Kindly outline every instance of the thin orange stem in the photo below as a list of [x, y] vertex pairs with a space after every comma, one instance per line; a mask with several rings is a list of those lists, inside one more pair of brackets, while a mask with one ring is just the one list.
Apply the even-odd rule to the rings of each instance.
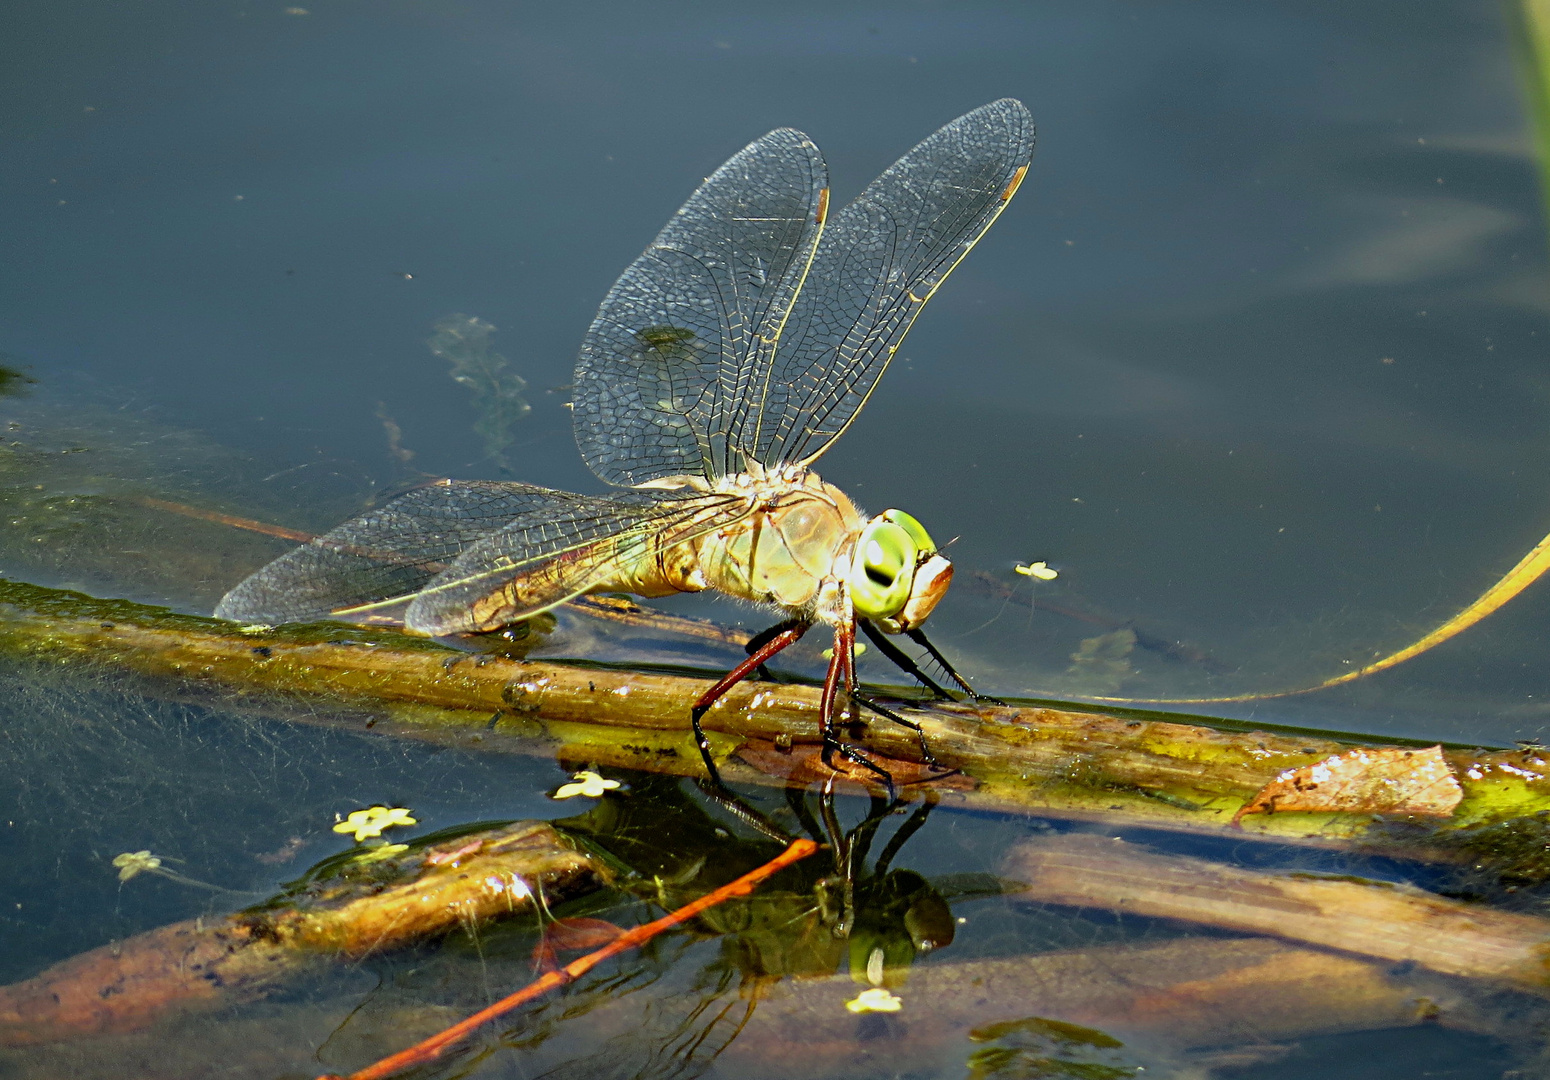
[[759, 883], [781, 870], [811, 855], [820, 846], [811, 840], [796, 839], [773, 860], [663, 917], [625, 932], [604, 947], [544, 976], [515, 993], [436, 1035], [344, 1078], [334, 1074], [326, 1074], [317, 1080], [383, 1080], [405, 1069], [434, 1061], [485, 1023], [504, 1015], [545, 993], [575, 980], [605, 960], [643, 944], [658, 935], [727, 900], [749, 895]]

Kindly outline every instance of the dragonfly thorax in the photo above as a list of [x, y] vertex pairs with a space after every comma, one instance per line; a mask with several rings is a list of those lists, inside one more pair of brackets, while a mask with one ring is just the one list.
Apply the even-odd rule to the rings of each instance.
[[834, 599], [849, 567], [849, 554], [866, 523], [861, 513], [843, 492], [804, 469], [732, 474], [717, 480], [713, 490], [746, 498], [749, 511], [738, 520], [694, 540], [688, 546], [707, 586], [751, 602], [772, 604], [832, 621]]
[[794, 466], [728, 475], [704, 486], [715, 492], [746, 498], [749, 511], [738, 520], [660, 554], [657, 589], [643, 589], [637, 580], [632, 591], [648, 593], [712, 588], [751, 602], [771, 604], [835, 625], [862, 616], [893, 634], [919, 626], [944, 594], [952, 576], [952, 565], [938, 553], [927, 531], [911, 516], [893, 509], [869, 520], [840, 489], [823, 481], [816, 473]]

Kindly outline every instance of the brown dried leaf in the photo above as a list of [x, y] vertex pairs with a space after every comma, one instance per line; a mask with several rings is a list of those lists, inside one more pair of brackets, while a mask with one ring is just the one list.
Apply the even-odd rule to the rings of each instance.
[[1362, 748], [1329, 757], [1313, 764], [1282, 772], [1237, 812], [1232, 822], [1236, 826], [1246, 814], [1288, 811], [1417, 815], [1449, 817], [1463, 798], [1463, 790], [1438, 746], [1422, 749]]

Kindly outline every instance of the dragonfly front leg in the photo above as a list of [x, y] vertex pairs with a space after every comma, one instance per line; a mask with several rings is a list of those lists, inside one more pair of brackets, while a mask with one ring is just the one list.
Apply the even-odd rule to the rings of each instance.
[[747, 659], [729, 672], [700, 696], [691, 709], [691, 721], [696, 742], [705, 764], [711, 781], [719, 787], [724, 787], [713, 759], [712, 749], [701, 723], [704, 714], [735, 685], [745, 679], [781, 651], [798, 641], [813, 624], [804, 620], [792, 620], [774, 628], [774, 632], [755, 650], [751, 650]]
[[862, 630], [879, 651], [900, 669], [923, 684], [940, 700], [952, 700], [952, 695], [943, 687], [925, 673], [915, 661], [890, 641], [887, 636], [867, 619], [861, 622]]
[[943, 655], [926, 637], [922, 629], [917, 628], [905, 631], [908, 637], [924, 648], [948, 676], [963, 689], [973, 702], [988, 701], [994, 704], [1005, 704], [998, 699], [977, 693], [972, 687], [956, 670]]

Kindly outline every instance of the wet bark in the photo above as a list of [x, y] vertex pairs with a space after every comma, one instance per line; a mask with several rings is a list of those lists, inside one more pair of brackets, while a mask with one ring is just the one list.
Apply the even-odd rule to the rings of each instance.
[[[170, 691], [216, 693], [226, 703], [264, 707], [296, 698], [310, 702], [308, 720], [365, 726], [379, 733], [556, 756], [563, 760], [694, 776], [704, 773], [689, 732], [688, 705], [711, 683], [708, 678], [469, 654], [402, 633], [330, 624], [259, 630], [134, 604], [0, 582], [0, 652], [134, 674]], [[845, 737], [865, 747], [903, 784], [932, 783], [947, 801], [979, 808], [1056, 814], [1212, 833], [1233, 827], [1234, 816], [1281, 773], [1315, 764], [1351, 748], [1352, 743], [1292, 733], [1230, 730], [1153, 714], [1111, 715], [1066, 708], [902, 703], [898, 712], [921, 727], [935, 760], [958, 774], [941, 779], [925, 765], [916, 733], [874, 716], [850, 725]], [[1478, 836], [1487, 847], [1501, 839], [1482, 830], [1539, 819], [1550, 807], [1545, 785], [1550, 763], [1538, 747], [1508, 751], [1446, 750], [1443, 755], [1464, 797], [1446, 818], [1404, 817], [1405, 829], [1359, 805], [1339, 812], [1257, 814], [1242, 821], [1246, 832], [1325, 843], [1364, 837], [1431, 853]], [[782, 783], [830, 776], [818, 759], [818, 687], [752, 681], [732, 689], [703, 720], [731, 781]], [[320, 700], [337, 707], [333, 714], [316, 709]]]

